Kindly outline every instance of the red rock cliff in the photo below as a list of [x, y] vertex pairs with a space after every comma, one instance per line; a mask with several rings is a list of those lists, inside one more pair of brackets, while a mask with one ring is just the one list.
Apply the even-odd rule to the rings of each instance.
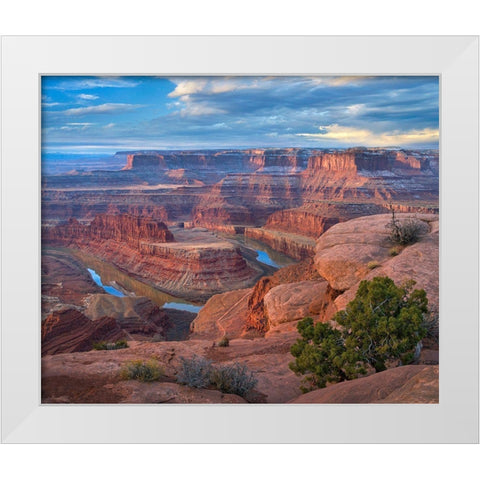
[[77, 220], [72, 218], [65, 224], [49, 228], [42, 229], [42, 237], [45, 241], [53, 243], [75, 243], [76, 240], [113, 240], [137, 247], [143, 242], [161, 243], [174, 242], [175, 240], [172, 234], [163, 222], [153, 220], [149, 218], [136, 217], [131, 215], [124, 214], [120, 215], [114, 215], [105, 214], [101, 215], [97, 215], [93, 221], [88, 225], [82, 225]]
[[164, 158], [164, 156], [156, 153], [149, 154], [127, 154], [127, 161], [126, 165], [122, 170], [129, 170], [139, 168], [157, 168], [166, 169], [167, 167]]

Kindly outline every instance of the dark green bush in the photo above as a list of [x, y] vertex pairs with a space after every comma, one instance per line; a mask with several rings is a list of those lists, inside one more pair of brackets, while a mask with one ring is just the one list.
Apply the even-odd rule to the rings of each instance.
[[298, 330], [302, 337], [290, 348], [295, 360], [289, 366], [296, 374], [306, 374], [303, 391], [325, 387], [327, 383], [334, 383], [355, 378], [367, 372], [367, 366], [378, 372], [386, 369], [386, 361], [399, 360], [404, 364], [410, 363], [414, 357], [415, 348], [427, 332], [426, 323], [428, 302], [424, 290], [413, 290], [414, 281], [410, 281], [398, 288], [389, 277], [376, 277], [369, 281], [361, 281], [355, 299], [348, 304], [346, 309], [337, 313], [333, 318], [340, 328], [333, 328], [329, 323], [318, 323], [314, 326], [312, 318], [307, 318], [298, 323]]
[[121, 378], [125, 380], [133, 379], [134, 380], [138, 380], [144, 382], [149, 382], [157, 380], [164, 374], [163, 370], [157, 361], [153, 359], [147, 361], [137, 360], [129, 362], [125, 364], [121, 372]]

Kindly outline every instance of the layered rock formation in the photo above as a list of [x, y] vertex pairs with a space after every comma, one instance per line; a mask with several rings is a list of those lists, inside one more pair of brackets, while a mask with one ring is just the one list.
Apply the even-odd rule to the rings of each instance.
[[121, 329], [113, 318], [107, 317], [103, 317], [94, 322], [84, 315], [78, 309], [66, 307], [49, 315], [42, 324], [41, 336], [42, 352], [42, 356], [70, 352], [75, 352], [88, 351], [92, 349], [92, 344], [99, 341], [115, 341], [126, 337], [126, 333]]
[[57, 244], [75, 244], [76, 242], [113, 240], [117, 242], [121, 242], [140, 249], [144, 242], [157, 243], [174, 242], [174, 237], [163, 222], [156, 221], [150, 218], [128, 215], [113, 215], [105, 214], [103, 215], [97, 215], [93, 221], [87, 225], [80, 224], [75, 218], [71, 218], [68, 223], [50, 228], [44, 228], [42, 231], [42, 238], [46, 243]]
[[438, 201], [438, 153], [422, 154], [415, 154], [415, 161], [407, 159], [413, 156], [413, 152], [401, 152], [390, 150], [354, 148], [343, 151], [329, 152], [319, 152], [310, 156], [308, 166], [302, 174], [303, 179], [302, 186], [306, 198], [349, 201], [362, 199], [379, 203], [387, 201], [400, 201], [407, 202], [412, 201], [413, 192], [420, 198], [433, 201]]
[[112, 216], [99, 216], [89, 225], [83, 225], [72, 219], [65, 225], [42, 228], [42, 238], [45, 244], [63, 245], [79, 248], [83, 251], [101, 259], [106, 260], [134, 275], [170, 294], [196, 301], [204, 301], [214, 294], [232, 289], [241, 288], [251, 285], [261, 273], [260, 268], [256, 269], [243, 258], [239, 247], [198, 231], [183, 234], [184, 242], [174, 242], [174, 237], [163, 223], [124, 215]]
[[[360, 281], [386, 274], [398, 284], [412, 277], [426, 291], [431, 308], [438, 308], [438, 216], [429, 214], [438, 212], [438, 152], [356, 148], [345, 150], [278, 149], [124, 152], [125, 169], [117, 172], [93, 172], [47, 177], [43, 183], [43, 243], [71, 247], [116, 265], [122, 272], [179, 297], [208, 301], [193, 322], [189, 339], [179, 342], [135, 342], [155, 336], [168, 339], [168, 314], [140, 298], [103, 296], [85, 271], [57, 256], [47, 259], [41, 269], [45, 286], [42, 293], [45, 320], [42, 398], [54, 402], [244, 402], [242, 398], [208, 390], [195, 390], [172, 383], [180, 365], [179, 357], [204, 356], [220, 366], [239, 361], [246, 363], [259, 379], [253, 401], [286, 402], [298, 398], [300, 380], [289, 368], [291, 346], [298, 337], [296, 326], [301, 317], [312, 316], [315, 321], [328, 321], [354, 297]], [[438, 401], [438, 368], [432, 364], [396, 368], [372, 376], [331, 386], [298, 400], [302, 402], [383, 402]], [[242, 233], [302, 261], [262, 279], [253, 259], [234, 241], [220, 239], [198, 227], [230, 233]], [[419, 242], [392, 253], [385, 226], [391, 218], [387, 211], [393, 205], [401, 220], [415, 215], [424, 228]], [[157, 358], [165, 371], [165, 378], [154, 385], [120, 381], [118, 374], [127, 360]], [[129, 338], [130, 348], [113, 352], [58, 353], [90, 349], [92, 339], [116, 338], [119, 332]], [[426, 342], [419, 360], [426, 364], [438, 363], [438, 349]], [[225, 335], [231, 339], [229, 348], [212, 345]], [[65, 280], [55, 280], [54, 271], [66, 271]], [[58, 309], [59, 305], [71, 302], [78, 308]], [[185, 331], [190, 319], [183, 318], [179, 330]]]
[[307, 203], [295, 209], [280, 210], [270, 215], [265, 225], [266, 229], [302, 235], [316, 239], [332, 226], [338, 223], [362, 216], [389, 212], [386, 206], [368, 203], [346, 203], [338, 202], [321, 201]]
[[[299, 207], [311, 203], [335, 200], [347, 204], [354, 203], [353, 210], [358, 210], [361, 202], [364, 206], [363, 215], [371, 214], [367, 204], [385, 205], [393, 203], [415, 211], [425, 211], [438, 207], [438, 151], [407, 151], [357, 148], [345, 150], [267, 149], [240, 150], [123, 152], [118, 154], [126, 159], [125, 170], [116, 172], [87, 172], [83, 174], [45, 177], [43, 183], [43, 222], [66, 221], [69, 217], [90, 220], [96, 215], [109, 212], [137, 214], [145, 208], [156, 220], [191, 221], [196, 225], [217, 228], [227, 225], [260, 227], [275, 212]], [[310, 226], [296, 232], [317, 236], [338, 219], [349, 219], [359, 215], [347, 211], [347, 215], [320, 215], [325, 221], [317, 221], [307, 214], [306, 219]], [[288, 226], [289, 220], [280, 218], [271, 218], [269, 228], [279, 224]], [[295, 226], [305, 224], [302, 220], [294, 221]], [[297, 212], [301, 219], [306, 210]]]
[[315, 241], [311, 238], [293, 233], [286, 233], [268, 229], [266, 228], [245, 228], [244, 232], [245, 236], [259, 241], [266, 244], [275, 250], [283, 253], [292, 258], [299, 260], [314, 256]]

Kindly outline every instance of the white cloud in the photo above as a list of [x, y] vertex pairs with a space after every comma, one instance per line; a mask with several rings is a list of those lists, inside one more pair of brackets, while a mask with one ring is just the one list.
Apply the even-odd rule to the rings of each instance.
[[257, 78], [253, 77], [218, 77], [214, 78], [179, 79], [171, 78], [172, 83], [176, 83], [176, 88], [167, 95], [172, 98], [201, 93], [211, 95], [219, 94], [237, 90], [252, 88], [258, 88], [259, 82]]
[[42, 105], [42, 107], [51, 107], [55, 106], [62, 105], [62, 103], [56, 102], [43, 102]]
[[347, 113], [350, 115], [357, 115], [364, 112], [365, 110], [365, 104], [354, 104], [347, 107]]
[[138, 81], [129, 79], [114, 77], [103, 77], [79, 79], [74, 76], [75, 80], [65, 76], [66, 80], [59, 83], [58, 85], [47, 87], [56, 90], [77, 90], [99, 88], [133, 88], [141, 83]]
[[118, 113], [128, 111], [142, 107], [144, 105], [135, 104], [113, 103], [107, 103], [99, 105], [86, 107], [73, 108], [63, 111], [62, 113], [69, 116], [79, 116], [89, 114], [97, 114], [114, 113]]
[[336, 124], [320, 127], [320, 133], [300, 133], [296, 135], [319, 140], [331, 140], [348, 144], [352, 144], [370, 146], [391, 146], [409, 144], [417, 144], [438, 142], [439, 138], [439, 133], [438, 129], [425, 128], [421, 130], [412, 130], [404, 132], [397, 131], [380, 133], [375, 133], [367, 129], [361, 129], [353, 127], [345, 127]]
[[88, 129], [90, 126], [95, 125], [95, 123], [85, 122], [70, 122], [72, 123], [68, 123], [65, 125], [60, 127], [59, 130], [67, 131], [84, 130]]
[[108, 129], [109, 129], [115, 126], [115, 123], [110, 123], [106, 125], [105, 124], [103, 128]]
[[189, 95], [200, 92], [204, 89], [207, 83], [207, 80], [199, 79], [193, 80], [185, 80], [179, 82], [174, 90], [168, 94], [168, 97], [181, 97], [187, 95]]
[[78, 97], [79, 99], [84, 100], [94, 100], [99, 98], [100, 97], [96, 95], [86, 94], [79, 94]]

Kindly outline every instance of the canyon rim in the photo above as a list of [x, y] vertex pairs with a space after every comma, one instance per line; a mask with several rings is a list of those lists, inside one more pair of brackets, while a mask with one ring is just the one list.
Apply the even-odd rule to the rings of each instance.
[[42, 76], [42, 300], [41, 307], [42, 403], [438, 403], [439, 383], [439, 77], [426, 76], [328, 77], [135, 77]]

